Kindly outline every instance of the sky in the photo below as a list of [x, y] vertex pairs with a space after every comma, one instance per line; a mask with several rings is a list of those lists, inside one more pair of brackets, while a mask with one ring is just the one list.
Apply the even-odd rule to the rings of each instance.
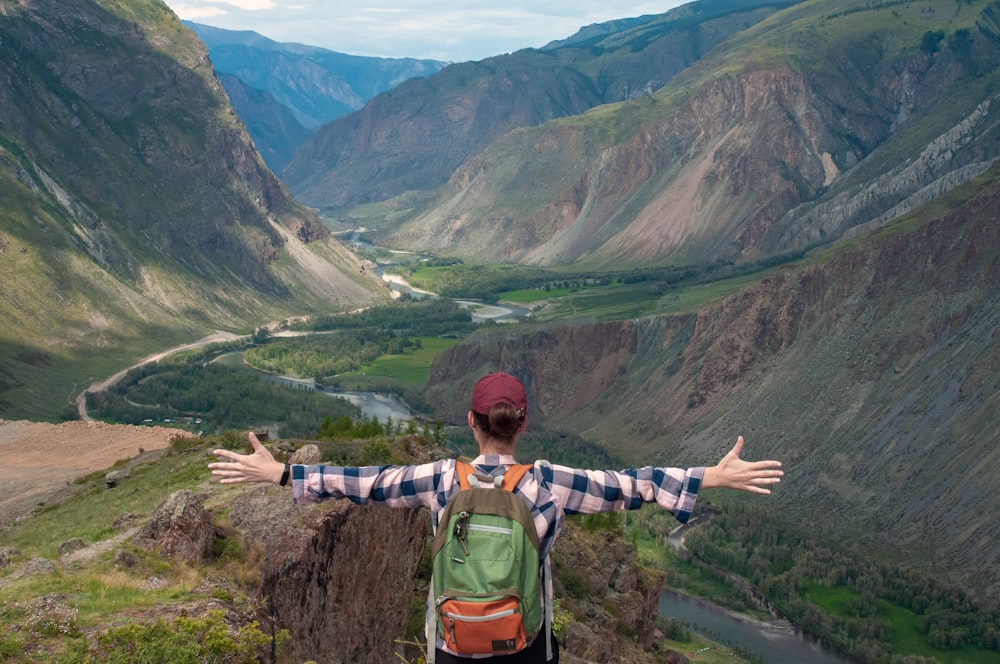
[[252, 30], [275, 41], [303, 43], [353, 55], [424, 58], [454, 62], [476, 60], [529, 47], [540, 47], [551, 41], [568, 37], [584, 26], [615, 19], [663, 13], [689, 0], [622, 0], [615, 2], [595, 0], [370, 0], [362, 4], [340, 0], [164, 0], [181, 19], [232, 30]]

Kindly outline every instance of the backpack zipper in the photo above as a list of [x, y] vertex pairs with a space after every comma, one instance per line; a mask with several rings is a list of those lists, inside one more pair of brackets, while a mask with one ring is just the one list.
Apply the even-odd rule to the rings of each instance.
[[450, 619], [453, 623], [458, 621], [469, 622], [486, 622], [513, 615], [518, 612], [513, 609], [505, 609], [505, 610], [484, 616], [465, 616], [450, 612], [442, 612], [445, 617]]
[[500, 526], [494, 526], [482, 524], [467, 524], [467, 530], [474, 530], [482, 532], [488, 532], [509, 535], [513, 535], [513, 529]]

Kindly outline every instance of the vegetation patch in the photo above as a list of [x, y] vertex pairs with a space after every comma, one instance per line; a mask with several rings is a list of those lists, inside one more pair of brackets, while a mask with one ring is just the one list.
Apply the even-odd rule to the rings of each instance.
[[684, 542], [696, 558], [746, 578], [786, 615], [813, 634], [859, 661], [880, 661], [893, 655], [913, 655], [933, 657], [942, 662], [1000, 662], [1000, 605], [972, 598], [965, 592], [928, 575], [865, 556], [852, 554], [813, 535], [805, 536], [786, 523], [736, 503], [727, 504], [726, 509], [687, 534]]
[[359, 369], [360, 374], [381, 378], [391, 378], [414, 387], [422, 385], [427, 381], [434, 359], [441, 353], [459, 342], [458, 338], [417, 337], [411, 345], [398, 353], [384, 354]]

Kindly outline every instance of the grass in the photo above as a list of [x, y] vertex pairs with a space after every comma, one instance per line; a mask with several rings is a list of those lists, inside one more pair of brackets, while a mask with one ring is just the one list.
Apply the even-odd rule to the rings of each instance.
[[433, 361], [441, 352], [458, 343], [460, 339], [432, 337], [420, 337], [421, 345], [419, 349], [411, 350], [398, 354], [383, 355], [371, 363], [363, 367], [358, 371], [347, 375], [363, 375], [372, 377], [387, 378], [409, 385], [418, 386], [427, 381]]
[[[961, 664], [967, 662], [976, 662], [980, 664], [1000, 664], [1000, 654], [980, 647], [969, 647], [953, 650], [944, 650], [932, 647], [928, 640], [928, 636], [917, 629], [918, 615], [909, 609], [878, 599], [878, 615], [888, 621], [891, 626], [891, 652], [895, 654], [908, 654], [934, 658], [945, 664]], [[860, 596], [849, 588], [841, 586], [828, 587], [814, 582], [804, 589], [804, 597], [828, 613], [847, 617], [849, 604]]]
[[663, 648], [677, 651], [687, 656], [690, 662], [698, 664], [720, 664], [724, 662], [728, 664], [745, 664], [751, 661], [734, 652], [730, 648], [710, 640], [692, 631], [692, 641], [686, 642], [666, 639], [663, 643]]
[[850, 601], [858, 598], [857, 593], [843, 586], [835, 586], [829, 587], [814, 583], [805, 589], [804, 595], [810, 601], [830, 613], [844, 614], [847, 606]]
[[[226, 578], [229, 597], [242, 596], [241, 587], [251, 587], [260, 572], [246, 572], [252, 564], [232, 557], [196, 568], [137, 548], [125, 542], [112, 548], [133, 554], [135, 565], [121, 568], [112, 560], [112, 552], [97, 553], [92, 562], [68, 563], [63, 559], [51, 573], [15, 577], [11, 574], [18, 564], [0, 570], [3, 587], [0, 602], [0, 653], [0, 660], [15, 662], [55, 662], [63, 649], [78, 645], [81, 633], [127, 621], [132, 622], [142, 614], [157, 615], [172, 606], [192, 600], [205, 603], [205, 593], [196, 589], [205, 578]], [[17, 549], [16, 559], [22, 562], [39, 558], [54, 561], [59, 560], [60, 544], [76, 536], [89, 545], [108, 540], [119, 534], [112, 523], [125, 513], [149, 514], [173, 492], [183, 488], [195, 490], [209, 478], [204, 450], [220, 444], [215, 438], [183, 450], [171, 448], [154, 461], [133, 467], [131, 477], [120, 480], [116, 489], [104, 488], [104, 472], [91, 473], [69, 486], [61, 502], [54, 503], [27, 519], [0, 530], [0, 546]]]
[[[659, 293], [657, 285], [646, 282], [631, 284], [615, 284], [607, 286], [589, 286], [564, 294], [547, 293], [548, 297], [546, 306], [532, 315], [534, 320], [542, 322], [573, 318], [593, 318], [603, 320], [622, 320], [661, 314], [680, 314], [696, 311], [739, 291], [773, 273], [774, 269], [721, 280], [669, 289]], [[514, 291], [515, 296], [523, 298], [512, 302], [527, 303], [532, 291]], [[501, 298], [509, 300], [507, 292]]]
[[569, 296], [574, 291], [568, 288], [552, 288], [547, 290], [539, 288], [530, 288], [504, 292], [499, 295], [500, 301], [518, 304], [525, 304]]
[[[14, 525], [0, 532], [0, 546], [12, 546], [33, 557], [57, 558], [59, 546], [66, 540], [77, 537], [88, 543], [106, 539], [115, 533], [111, 523], [119, 516], [126, 513], [150, 514], [167, 495], [180, 489], [190, 487], [208, 478], [204, 458], [197, 454], [165, 451], [160, 464], [143, 464], [134, 468], [130, 477], [121, 481], [116, 489], [105, 489], [104, 484], [104, 470], [80, 478], [74, 485], [67, 485], [66, 494], [72, 498], [51, 504], [32, 516], [29, 527]], [[52, 533], [59, 533], [59, 540], [53, 539]]]

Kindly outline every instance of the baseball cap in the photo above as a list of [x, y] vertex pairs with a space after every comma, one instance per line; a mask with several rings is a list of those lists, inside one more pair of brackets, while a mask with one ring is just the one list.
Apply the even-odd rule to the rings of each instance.
[[488, 374], [480, 379], [475, 385], [472, 396], [472, 410], [477, 413], [488, 415], [493, 405], [500, 402], [504, 402], [513, 406], [522, 417], [526, 412], [527, 404], [526, 392], [523, 383], [513, 376], [502, 372]]

